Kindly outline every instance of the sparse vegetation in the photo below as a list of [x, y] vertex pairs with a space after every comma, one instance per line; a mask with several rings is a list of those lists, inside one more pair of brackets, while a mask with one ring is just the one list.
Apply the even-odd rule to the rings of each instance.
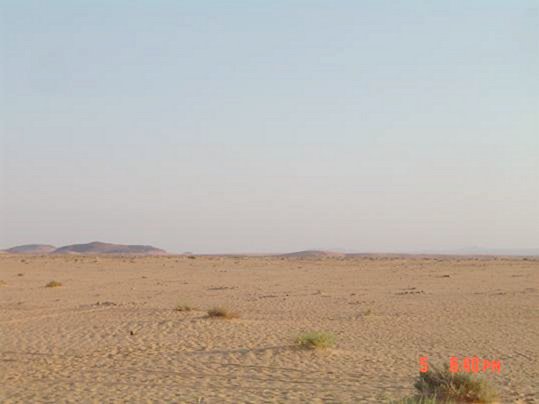
[[432, 404], [441, 403], [445, 404], [456, 403], [492, 403], [496, 401], [498, 396], [493, 387], [488, 384], [486, 380], [478, 378], [468, 373], [451, 373], [447, 364], [442, 369], [433, 368], [427, 372], [420, 374], [414, 386], [418, 392], [415, 396], [406, 398], [394, 403], [397, 404]]
[[391, 401], [391, 404], [458, 404], [452, 401], [442, 401], [438, 400], [435, 398], [430, 398], [418, 396], [416, 397], [409, 397], [396, 401]]
[[48, 288], [52, 288], [59, 287], [63, 286], [62, 283], [52, 280], [54, 281], [51, 281], [45, 285]]
[[322, 332], [315, 331], [311, 331], [299, 335], [296, 339], [296, 343], [299, 347], [307, 349], [325, 349], [333, 347], [335, 344], [335, 338], [333, 334]]
[[187, 304], [177, 304], [174, 310], [178, 312], [188, 312], [192, 310], [194, 308]]
[[239, 318], [238, 314], [225, 308], [221, 307], [215, 307], [207, 311], [208, 317], [212, 318], [216, 318], [229, 319]]

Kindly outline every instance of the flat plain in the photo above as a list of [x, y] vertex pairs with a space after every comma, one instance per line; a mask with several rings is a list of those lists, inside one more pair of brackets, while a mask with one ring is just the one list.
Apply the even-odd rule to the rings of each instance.
[[[305, 258], [301, 257], [166, 256], [156, 257], [50, 255], [36, 256], [1, 254], [0, 259], [0, 402], [177, 402], [188, 403], [293, 402], [334, 403], [385, 402], [413, 394], [413, 383], [419, 372], [419, 357], [427, 356], [431, 365], [441, 365], [452, 356], [501, 360], [500, 374], [482, 374], [499, 391], [502, 402], [537, 402], [539, 393], [539, 259], [478, 257], [402, 257], [390, 256]], [[300, 349], [293, 344], [296, 337], [305, 331], [323, 331], [335, 335], [336, 347], [322, 351]], [[207, 310], [217, 306], [228, 308], [240, 317], [230, 320], [207, 317]], [[192, 310], [174, 310], [178, 305], [189, 306]], [[60, 282], [61, 286], [45, 287], [50, 281]]]

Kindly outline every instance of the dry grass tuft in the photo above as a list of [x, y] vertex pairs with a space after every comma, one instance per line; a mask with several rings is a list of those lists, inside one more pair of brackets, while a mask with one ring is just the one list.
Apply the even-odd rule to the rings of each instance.
[[178, 312], [188, 312], [194, 310], [194, 308], [187, 304], [177, 304], [174, 310]]
[[295, 343], [300, 347], [306, 349], [325, 349], [333, 347], [335, 344], [335, 338], [333, 334], [322, 332], [315, 331], [311, 331], [302, 334], [297, 337]]
[[239, 316], [237, 313], [233, 312], [228, 309], [221, 307], [215, 307], [207, 311], [208, 317], [213, 318], [232, 319], [239, 318]]
[[435, 398], [429, 398], [418, 396], [416, 397], [409, 397], [396, 401], [391, 401], [391, 404], [456, 404], [455, 402], [449, 401], [442, 401], [438, 400]]
[[50, 288], [60, 287], [63, 286], [62, 283], [53, 280], [46, 284], [45, 287]]
[[494, 388], [488, 384], [486, 380], [478, 378], [468, 373], [454, 373], [449, 370], [447, 363], [442, 370], [433, 367], [427, 372], [420, 374], [414, 386], [418, 392], [416, 396], [408, 398], [395, 402], [401, 404], [434, 404], [438, 403], [442, 404], [459, 403], [493, 403], [497, 401], [498, 395]]

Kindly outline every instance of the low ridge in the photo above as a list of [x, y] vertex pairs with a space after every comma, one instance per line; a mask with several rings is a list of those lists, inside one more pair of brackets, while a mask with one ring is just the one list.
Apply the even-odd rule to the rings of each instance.
[[293, 252], [279, 255], [281, 257], [300, 257], [304, 258], [311, 257], [344, 257], [347, 255], [344, 253], [330, 251], [318, 250], [304, 250], [302, 251]]
[[90, 254], [94, 255], [99, 254], [122, 254], [145, 255], [162, 255], [166, 254], [166, 251], [152, 246], [144, 245], [128, 245], [99, 242], [96, 241], [84, 244], [76, 244], [64, 246], [52, 251], [52, 254]]
[[25, 245], [16, 246], [3, 251], [7, 253], [18, 254], [46, 254], [56, 250], [55, 246], [44, 244], [29, 244]]

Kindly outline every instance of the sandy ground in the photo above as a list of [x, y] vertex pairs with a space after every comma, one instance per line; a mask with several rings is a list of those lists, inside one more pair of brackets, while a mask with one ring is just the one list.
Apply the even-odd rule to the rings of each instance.
[[[539, 365], [539, 261], [530, 259], [382, 258], [353, 258], [289, 259], [254, 257], [140, 257], [0, 256], [0, 402], [184, 402], [188, 403], [291, 402], [383, 402], [413, 393], [413, 382], [418, 373], [420, 356], [428, 356], [431, 364], [447, 362], [450, 356], [474, 356], [503, 362], [500, 375], [484, 374], [498, 389], [504, 402], [539, 402]], [[322, 353], [295, 349], [294, 338], [304, 330], [326, 330], [337, 336], [336, 348]], [[242, 316], [236, 320], [206, 319], [206, 309], [216, 305], [230, 307]], [[188, 303], [199, 309], [189, 312], [173, 311], [178, 303]], [[55, 289], [43, 287], [53, 279], [64, 285]]]

